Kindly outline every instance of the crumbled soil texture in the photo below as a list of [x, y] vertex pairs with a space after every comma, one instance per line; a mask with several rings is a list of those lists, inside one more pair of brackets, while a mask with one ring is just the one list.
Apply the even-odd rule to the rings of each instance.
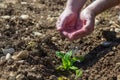
[[[57, 71], [56, 68], [61, 63], [60, 59], [56, 57], [55, 52], [57, 51], [61, 51], [66, 52], [70, 50], [75, 49], [77, 46], [78, 50], [76, 56], [84, 55], [85, 57], [85, 61], [81, 63], [76, 63], [77, 66], [83, 70], [83, 76], [77, 80], [117, 80], [117, 77], [120, 76], [120, 32], [115, 29], [120, 29], [120, 25], [117, 18], [118, 18], [119, 8], [113, 8], [101, 14], [96, 17], [96, 23], [94, 32], [88, 36], [77, 40], [72, 42], [61, 36], [60, 35], [58, 31], [56, 30], [55, 25], [57, 19], [63, 10], [65, 6], [66, 0], [12, 0], [0, 0], [0, 48], [13, 48], [15, 49], [15, 53], [11, 55], [16, 55], [19, 51], [27, 50], [29, 52], [29, 56], [26, 58], [22, 60], [9, 60], [1, 64], [0, 65], [0, 80], [57, 80], [58, 77], [63, 76], [64, 76], [70, 79], [70, 80], [74, 80], [75, 73], [73, 72], [65, 72]], [[105, 41], [108, 41], [113, 42], [108, 46], [104, 46], [101, 44]], [[23, 15], [28, 15], [30, 16], [26, 19], [21, 19], [20, 16]], [[10, 16], [10, 18], [4, 18], [1, 16], [5, 16], [6, 15]], [[39, 32], [40, 34], [39, 35], [35, 35], [34, 32]], [[0, 55], [1, 57], [6, 55], [0, 54]]]

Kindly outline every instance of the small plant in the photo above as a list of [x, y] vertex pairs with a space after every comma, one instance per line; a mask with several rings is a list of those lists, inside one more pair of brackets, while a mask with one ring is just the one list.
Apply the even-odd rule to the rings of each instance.
[[70, 51], [65, 54], [61, 52], [56, 52], [56, 55], [60, 58], [62, 59], [62, 64], [56, 69], [65, 70], [72, 70], [76, 72], [76, 76], [75, 79], [76, 79], [82, 76], [82, 70], [72, 64], [76, 63], [75, 62], [79, 60], [81, 63], [84, 59], [84, 57], [83, 56], [79, 57], [72, 57], [73, 53], [72, 49], [71, 51]]

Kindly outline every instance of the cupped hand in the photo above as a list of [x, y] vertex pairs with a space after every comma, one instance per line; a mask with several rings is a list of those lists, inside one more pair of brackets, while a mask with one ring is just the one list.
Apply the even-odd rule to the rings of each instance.
[[74, 12], [73, 11], [69, 9], [65, 9], [58, 19], [57, 23], [56, 24], [57, 30], [61, 32], [62, 34], [62, 31], [67, 30], [65, 29], [73, 28], [74, 25], [75, 27], [76, 23], [76, 22], [79, 17], [78, 18], [78, 13]]
[[75, 40], [79, 38], [83, 37], [91, 33], [92, 33], [92, 32], [94, 29], [94, 25], [95, 17], [94, 13], [86, 9], [82, 11], [79, 18], [76, 22], [76, 24], [72, 26], [66, 25], [67, 27], [66, 28], [62, 30], [62, 34], [68, 38], [70, 40]]

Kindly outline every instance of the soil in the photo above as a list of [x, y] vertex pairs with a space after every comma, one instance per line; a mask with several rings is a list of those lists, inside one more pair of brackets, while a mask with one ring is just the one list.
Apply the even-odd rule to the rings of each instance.
[[[60, 59], [56, 57], [55, 52], [57, 51], [61, 51], [66, 52], [73, 49], [78, 48], [77, 53], [74, 55], [79, 56], [84, 55], [86, 60], [81, 63], [77, 62], [76, 62], [75, 66], [77, 66], [83, 70], [83, 75], [77, 80], [119, 80], [118, 78], [120, 75], [120, 32], [115, 30], [120, 28], [119, 20], [118, 22], [119, 10], [119, 5], [116, 9], [115, 7], [108, 10], [101, 14], [96, 17], [96, 22], [95, 29], [93, 33], [85, 37], [72, 42], [61, 36], [55, 27], [55, 24], [59, 16], [62, 12], [65, 6], [66, 2], [66, 0], [8, 0], [10, 1], [4, 0], [0, 0], [0, 17], [1, 15], [0, 22], [0, 48], [14, 48], [16, 52], [12, 54], [12, 56], [20, 52], [20, 51], [27, 50], [29, 54], [28, 57], [27, 57], [22, 60], [15, 60], [11, 59], [0, 64], [0, 80], [57, 80], [59, 76], [60, 77], [63, 76], [71, 80], [74, 80], [75, 73], [73, 72], [64, 72], [58, 71], [57, 72], [56, 67], [61, 64], [61, 60]], [[27, 15], [30, 16], [26, 19], [21, 19], [20, 15]], [[110, 45], [106, 46], [102, 45], [106, 41], [112, 42]], [[9, 18], [2, 18], [2, 16], [4, 16], [7, 15], [11, 17]], [[39, 35], [35, 35], [34, 32], [39, 32], [40, 34]], [[6, 55], [0, 54], [0, 58], [1, 57]], [[62, 80], [66, 80], [68, 79], [64, 79]]]

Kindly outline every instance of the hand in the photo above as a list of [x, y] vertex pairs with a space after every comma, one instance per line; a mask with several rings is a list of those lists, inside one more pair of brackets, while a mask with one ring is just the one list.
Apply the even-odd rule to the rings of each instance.
[[61, 15], [60, 16], [56, 24], [57, 30], [59, 30], [62, 34], [62, 31], [68, 29], [72, 27], [70, 26], [75, 26], [76, 22], [78, 18], [78, 13], [74, 12], [73, 11], [69, 9], [65, 9]]
[[92, 33], [93, 29], [94, 31], [94, 26], [95, 16], [93, 12], [89, 10], [86, 9], [82, 11], [78, 20], [76, 24], [76, 25], [73, 26], [69, 29], [65, 29], [62, 31], [63, 35], [64, 35], [70, 40], [74, 40], [85, 36], [91, 33]]

